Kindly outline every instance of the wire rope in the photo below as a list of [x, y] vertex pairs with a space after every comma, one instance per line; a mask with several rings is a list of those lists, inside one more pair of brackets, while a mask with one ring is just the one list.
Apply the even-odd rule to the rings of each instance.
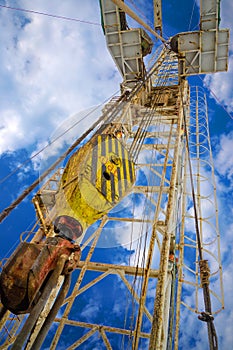
[[32, 10], [21, 8], [13, 7], [5, 5], [0, 5], [1, 8], [6, 8], [6, 9], [18, 11], [32, 14], [41, 15], [54, 18], [59, 19], [70, 21], [78, 22], [86, 24], [96, 25], [97, 26], [101, 26], [100, 23], [98, 23], [90, 21], [82, 20], [75, 18], [59, 15], [51, 14], [43, 12]]
[[[152, 102], [152, 108], [151, 108], [149, 113], [145, 113], [144, 117], [142, 119], [131, 146], [130, 151], [134, 160], [136, 160], [146, 136], [148, 126], [150, 125], [154, 115], [155, 108], [157, 103], [161, 97], [159, 93], [154, 95], [154, 98]], [[168, 77], [161, 75], [158, 80], [157, 85], [161, 87], [166, 84], [166, 78]], [[163, 63], [165, 60], [168, 53], [167, 51], [167, 55], [164, 58]], [[161, 80], [163, 80], [163, 82], [161, 85]]]
[[[145, 260], [147, 243], [148, 233], [148, 221], [145, 229], [144, 225], [149, 216], [152, 211], [152, 207], [150, 205], [150, 213], [146, 212], [147, 204], [146, 200], [154, 195], [150, 192], [150, 197], [146, 196], [142, 210], [143, 215], [142, 220], [142, 224], [140, 228], [139, 236], [139, 240], [137, 242], [137, 246], [135, 250], [135, 255], [133, 265], [136, 266], [136, 273], [135, 273], [132, 285], [132, 292], [134, 289], [137, 294], [140, 289], [138, 288], [142, 289], [142, 279], [144, 275], [144, 271], [142, 272], [141, 282], [139, 282], [136, 290], [135, 288], [138, 276], [138, 270], [141, 256], [142, 254], [142, 261], [140, 265], [144, 269], [145, 267]], [[131, 321], [130, 325], [131, 333], [130, 337], [128, 339], [127, 349], [129, 349], [132, 343], [132, 338], [133, 326], [135, 311], [135, 299], [136, 298], [132, 297], [132, 303]], [[132, 250], [133, 227], [133, 223], [132, 221], [131, 233], [130, 250]], [[125, 314], [124, 326], [126, 329], [127, 312], [128, 314], [129, 304], [127, 304], [127, 311]], [[154, 158], [155, 149], [154, 147], [151, 157], [150, 164]], [[121, 348], [125, 350], [124, 343], [124, 337], [123, 335]], [[145, 232], [143, 245], [142, 242], [143, 232], [147, 231]], [[135, 202], [133, 202], [133, 214], [135, 210]], [[149, 190], [149, 183], [146, 188]], [[131, 265], [131, 261], [129, 259], [129, 265]], [[155, 182], [155, 177], [153, 177], [153, 178]], [[134, 213], [133, 216], [134, 218]], [[141, 288], [140, 287], [141, 284]]]
[[87, 131], [74, 142], [72, 146], [69, 147], [67, 151], [66, 151], [41, 175], [40, 179], [38, 179], [19, 195], [17, 199], [14, 201], [6, 208], [0, 213], [0, 223], [9, 215], [12, 210], [18, 206], [26, 196], [35, 189], [39, 183], [45, 179], [47, 175], [53, 171], [56, 167], [59, 164], [89, 135], [98, 127], [98, 131], [99, 133], [103, 132], [106, 128], [106, 123], [109, 124], [118, 116], [119, 111], [121, 111], [126, 102], [130, 102], [133, 98], [144, 86], [146, 82], [150, 79], [154, 72], [163, 62], [164, 56], [162, 55], [159, 61], [151, 70], [145, 77], [145, 78], [133, 87], [131, 91], [127, 91], [121, 95], [118, 100], [110, 110], [108, 109]]
[[[140, 288], [140, 298], [142, 293], [142, 280], [144, 276], [144, 271], [143, 272], [140, 280], [137, 286], [136, 291], [135, 288], [138, 276], [138, 271], [139, 263], [143, 270], [145, 267], [145, 263], [146, 251], [148, 235], [148, 222], [147, 223], [147, 228], [143, 228], [145, 223], [149, 217], [152, 210], [152, 204], [150, 207], [150, 212], [146, 211], [146, 208], [148, 208], [147, 199], [150, 200], [153, 196], [153, 192], [146, 196], [142, 210], [143, 215], [142, 220], [142, 226], [140, 227], [139, 238], [135, 251], [134, 266], [136, 265], [136, 272], [133, 279], [132, 288], [138, 294]], [[132, 307], [130, 328], [132, 332], [135, 312], [135, 298], [132, 297]], [[149, 193], [149, 185], [153, 186], [155, 181], [156, 176], [153, 175], [153, 184], [148, 182], [147, 189], [147, 193]], [[128, 337], [128, 342], [127, 349], [129, 349], [131, 345], [132, 341], [132, 333], [129, 339]], [[156, 151], [154, 147], [151, 155], [151, 159], [150, 164], [153, 160], [154, 159]], [[149, 109], [148, 113], [152, 113], [154, 116], [154, 109]], [[132, 234], [133, 228], [132, 226], [130, 247], [132, 247]], [[122, 339], [122, 350], [124, 347], [124, 336]], [[124, 326], [126, 327], [126, 316], [125, 318]], [[160, 124], [158, 120], [156, 120], [156, 124]], [[146, 232], [145, 236], [142, 232]], [[128, 311], [129, 306], [128, 304], [127, 309]], [[135, 208], [135, 205], [132, 207]], [[141, 264], [140, 262], [141, 258]], [[147, 134], [147, 129], [146, 132]], [[143, 238], [144, 235], [144, 240]]]
[[[136, 153], [135, 156], [137, 156], [140, 151], [141, 147], [145, 140], [147, 133], [148, 126], [150, 125], [152, 119], [149, 118], [142, 120], [141, 127], [143, 123], [143, 127], [139, 129], [143, 130], [140, 136], [140, 130], [138, 140], [141, 141], [134, 144], [138, 147], [137, 155]], [[144, 273], [142, 276], [141, 283], [140, 300], [139, 307], [143, 309], [145, 301], [142, 302], [142, 298], [144, 301], [143, 293], [145, 292], [144, 290], [145, 286], [143, 282]], [[167, 69], [166, 73], [162, 76], [160, 78], [162, 81], [162, 85], [158, 79], [158, 84], [161, 87], [165, 86], [169, 77], [169, 70], [170, 66], [168, 66]], [[148, 228], [146, 231], [142, 256], [142, 262], [143, 270], [145, 267], [145, 262], [146, 264], [145, 258], [146, 248], [146, 244], [148, 232]], [[154, 114], [154, 110], [156, 105], [156, 102], [158, 102], [158, 100], [157, 95], [154, 100], [157, 101], [154, 103], [154, 104], [152, 112], [152, 117]], [[139, 147], [138, 145], [139, 142]]]
[[[126, 305], [124, 317], [124, 329], [126, 329], [127, 325], [127, 321], [130, 303], [129, 296], [127, 292], [126, 294]], [[130, 239], [130, 245], [129, 249], [130, 253], [132, 251], [133, 235], [133, 220], [131, 224]], [[132, 285], [130, 290], [132, 303], [132, 309], [131, 318], [133, 314], [134, 304], [134, 297], [132, 294], [133, 289], [133, 285]], [[123, 333], [121, 344], [121, 349], [124, 350], [125, 348], [125, 336]], [[135, 201], [132, 201], [133, 205], [132, 216], [135, 217]], [[130, 327], [130, 335], [128, 339], [128, 344], [129, 344], [130, 337], [132, 337], [132, 333], [131, 324]], [[129, 256], [129, 258], [128, 265], [131, 266], [131, 256]], [[128, 345], [127, 346], [128, 349]], [[131, 321], [132, 323], [132, 320]]]
[[0, 222], [1, 222], [9, 215], [12, 210], [18, 206], [22, 201], [25, 198], [39, 185], [40, 181], [43, 181], [49, 173], [51, 173], [61, 162], [63, 160], [91, 133], [99, 124], [103, 119], [103, 116], [101, 116], [83, 135], [76, 140], [72, 146], [68, 148], [68, 150], [63, 153], [44, 173], [25, 190], [20, 194], [16, 200], [12, 202], [9, 206], [2, 211], [0, 215]]
[[[140, 226], [139, 238], [137, 241], [137, 245], [135, 249], [135, 252], [134, 261], [133, 265], [136, 266], [136, 270], [132, 284], [131, 289], [131, 295], [133, 292], [137, 295], [139, 295], [140, 281], [137, 285], [138, 273], [138, 267], [139, 269], [142, 247], [142, 243], [143, 231], [143, 225]], [[130, 329], [131, 333], [129, 338], [128, 339], [127, 350], [131, 347], [132, 341], [133, 326], [135, 313], [136, 308], [135, 299], [133, 295], [131, 306], [132, 306], [132, 310], [130, 318], [131, 320], [130, 325]], [[144, 208], [142, 211], [144, 219], [142, 221], [144, 225], [145, 219], [145, 208], [146, 204], [144, 201]], [[143, 266], [143, 259], [142, 261], [142, 268]], [[131, 240], [130, 244], [132, 244], [132, 240]], [[133, 228], [132, 226], [132, 230], [133, 232]], [[143, 279], [143, 274], [142, 277]], [[132, 238], [132, 234], [131, 237]]]
[[194, 10], [196, 4], [196, 0], [193, 0], [193, 5], [191, 14], [190, 19], [188, 30], [189, 32], [191, 28], [191, 23], [193, 18]]
[[[142, 259], [141, 263], [143, 270], [145, 267], [146, 259], [145, 261], [146, 254], [146, 250], [147, 244], [146, 244], [148, 236], [148, 228], [147, 226], [146, 233], [146, 234], [144, 238], [144, 244], [142, 247], [142, 242], [141, 238], [140, 240], [137, 251], [140, 252], [136, 254], [138, 257], [138, 262], [140, 258]], [[149, 123], [148, 122], [148, 117], [145, 121], [146, 125], [143, 125], [143, 133], [142, 137], [139, 137], [139, 139], [143, 145], [147, 132], [148, 128], [151, 122], [151, 119]], [[142, 282], [144, 277], [144, 272], [141, 279], [141, 283], [138, 284], [138, 289], [140, 286], [140, 299], [139, 308], [144, 307], [142, 303], [141, 302], [143, 295], [143, 289], [144, 287]], [[166, 77], [168, 76], [168, 72], [166, 72], [166, 74], [162, 77], [163, 79], [163, 83], [165, 86], [166, 82]], [[152, 109], [152, 115], [154, 115], [154, 108], [156, 104], [157, 103], [155, 103]], [[136, 283], [137, 275], [135, 275], [134, 284]], [[132, 314], [131, 323], [132, 325], [134, 313]], [[144, 213], [144, 219], [145, 217], [145, 210], [141, 211]], [[138, 152], [140, 151], [141, 147], [139, 147]], [[129, 341], [128, 346], [129, 347], [130, 346], [130, 342]], [[154, 175], [153, 179], [157, 178]], [[155, 148], [153, 150], [155, 153]], [[155, 97], [155, 101], [157, 100]], [[142, 250], [142, 254], [140, 254], [141, 252]], [[137, 261], [137, 265], [138, 267], [138, 263]], [[151, 195], [152, 197], [152, 192]]]
[[[193, 180], [192, 175], [191, 157], [190, 156], [188, 140], [186, 119], [183, 98], [182, 99], [182, 103], [184, 114], [184, 121], [186, 140], [186, 144], [189, 158], [188, 159], [189, 164], [191, 181], [192, 189], [193, 202], [195, 215], [196, 232], [197, 236], [198, 248], [200, 260], [203, 260], [203, 258], [201, 246], [199, 229], [198, 224], [198, 217], [196, 205], [196, 201], [195, 197]], [[133, 152], [135, 152], [135, 157], [136, 159], [141, 149], [140, 145], [142, 145], [146, 137], [147, 132], [146, 129], [150, 124], [150, 119], [145, 119], [143, 123], [143, 129], [140, 130], [141, 134], [139, 132], [139, 146], [137, 142], [135, 145], [135, 149], [132, 149]], [[208, 287], [205, 288], [203, 287], [206, 310], [211, 313], [211, 307], [210, 302], [208, 297], [209, 293]], [[31, 12], [43, 15], [69, 20], [73, 20], [81, 22], [98, 25], [95, 23], [87, 22], [75, 19], [68, 18], [61, 16], [52, 15], [43, 13], [38, 13], [34, 11], [26, 10], [23, 11]], [[210, 330], [213, 341], [213, 343], [217, 344], [217, 337], [214, 328], [213, 322], [211, 320], [210, 325], [211, 325]], [[142, 242], [140, 238], [139, 248], [141, 248]], [[11, 8], [16, 10], [21, 10], [23, 9]], [[6, 6], [0, 5], [0, 7], [5, 7], [10, 8]], [[138, 255], [138, 262], [140, 258], [140, 255]], [[212, 348], [217, 349], [217, 345]], [[144, 253], [145, 251], [145, 245], [144, 243]], [[208, 324], [208, 332], [209, 330], [209, 322]], [[93, 126], [90, 132], [93, 131]], [[143, 254], [143, 259], [146, 257]], [[145, 259], [142, 263], [145, 264]], [[67, 151], [65, 154], [67, 157]], [[190, 22], [191, 24], [191, 19]], [[147, 237], [147, 232], [146, 235]]]

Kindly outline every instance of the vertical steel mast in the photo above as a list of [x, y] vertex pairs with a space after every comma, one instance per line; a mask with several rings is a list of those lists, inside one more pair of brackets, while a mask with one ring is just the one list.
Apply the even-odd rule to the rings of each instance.
[[[179, 328], [181, 313], [193, 312], [199, 314], [208, 324], [210, 349], [218, 349], [216, 344], [211, 345], [212, 315], [221, 310], [223, 305], [222, 277], [213, 164], [208, 129], [208, 117], [205, 95], [200, 89], [191, 90], [185, 76], [227, 70], [228, 40], [228, 31], [218, 29], [219, 8], [216, 0], [201, 2], [201, 31], [176, 34], [167, 44], [162, 37], [161, 1], [155, 0], [155, 30], [149, 30], [158, 38], [162, 38], [163, 45], [155, 52], [153, 65], [147, 70], [143, 58], [151, 53], [153, 42], [143, 28], [129, 29], [126, 14], [132, 17], [132, 12], [122, 1], [100, 0], [102, 24], [108, 48], [122, 76], [121, 95], [111, 100], [103, 109], [101, 122], [92, 128], [99, 136], [92, 153], [98, 160], [95, 171], [100, 173], [100, 179], [97, 185], [103, 191], [110, 202], [112, 198], [116, 201], [116, 205], [95, 221], [78, 240], [82, 253], [76, 269], [72, 274], [71, 286], [55, 319], [48, 323], [49, 313], [60, 289], [63, 277], [61, 276], [25, 343], [25, 349], [37, 349], [42, 345], [51, 349], [94, 349], [178, 349], [180, 333]], [[42, 187], [33, 199], [39, 224], [24, 241], [29, 241], [33, 233], [32, 242], [38, 242], [45, 236], [54, 236], [53, 223], [63, 169], [59, 169]], [[24, 315], [15, 316], [8, 311], [1, 319], [1, 346], [5, 349], [15, 343], [25, 319]], [[132, 187], [127, 187], [125, 180], [130, 177], [129, 157], [134, 164], [136, 178]], [[119, 162], [123, 165], [113, 185], [110, 179]], [[203, 301], [202, 290], [206, 290], [206, 296], [212, 300], [212, 308], [208, 309]], [[119, 152], [117, 142], [110, 142], [109, 134], [119, 138], [122, 147]], [[201, 270], [197, 260], [208, 261]], [[93, 174], [94, 160], [86, 169]], [[191, 305], [184, 296], [188, 293], [193, 299]], [[117, 204], [120, 193], [124, 192], [124, 198]], [[112, 163], [104, 160], [110, 152]], [[214, 291], [211, 282], [219, 283]], [[90, 201], [89, 194], [85, 192], [86, 199]], [[195, 223], [198, 228], [198, 237], [195, 230]], [[137, 22], [138, 18], [134, 13], [133, 17]], [[112, 156], [121, 154], [118, 159]], [[199, 256], [200, 249], [203, 256]]]

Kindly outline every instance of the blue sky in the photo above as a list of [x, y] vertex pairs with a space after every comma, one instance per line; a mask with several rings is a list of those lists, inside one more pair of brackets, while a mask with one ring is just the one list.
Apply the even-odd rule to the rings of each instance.
[[[90, 23], [71, 21], [7, 9], [0, 7], [0, 41], [1, 45], [0, 56], [0, 117], [0, 178], [3, 179], [18, 166], [47, 144], [49, 139], [56, 137], [61, 127], [68, 117], [97, 104], [101, 104], [118, 91], [121, 78], [107, 50], [100, 22], [98, 1], [90, 0], [83, 1], [77, 0], [55, 1], [35, 0], [5, 1], [1, 0], [0, 4], [79, 19]], [[231, 38], [230, 47], [229, 71], [225, 73], [218, 73], [214, 75], [190, 78], [190, 84], [206, 85], [209, 108], [209, 121], [218, 189], [218, 196], [221, 240], [224, 274], [225, 310], [216, 317], [216, 325], [222, 350], [233, 348], [233, 297], [233, 261], [232, 257], [233, 239], [233, 212], [232, 205], [233, 183], [233, 101], [233, 55]], [[197, 29], [198, 21], [198, 5], [193, 1], [172, 0], [163, 6], [164, 36], [167, 38], [181, 31]], [[34, 212], [28, 197], [1, 225], [2, 242], [0, 249], [0, 258], [4, 258], [13, 251], [21, 233], [30, 229], [34, 220]], [[0, 189], [1, 201], [0, 206], [3, 210], [28, 185], [37, 178], [41, 165], [41, 159], [36, 158], [26, 164], [16, 173], [1, 183]], [[229, 0], [221, 0], [221, 28], [232, 28], [233, 1]], [[127, 2], [139, 15], [143, 14], [151, 21], [152, 2], [140, 0]], [[89, 300], [83, 301], [87, 311], [83, 308], [82, 318], [87, 321], [89, 314], [98, 314], [98, 310], [94, 310], [91, 295]], [[123, 247], [117, 247], [115, 253], [119, 262], [126, 263], [130, 253]], [[75, 132], [80, 135], [96, 117], [95, 113], [78, 125]], [[62, 147], [59, 143], [52, 148], [46, 149], [43, 159], [60, 151]], [[183, 333], [181, 349], [185, 348], [191, 335], [191, 330]], [[207, 337], [200, 329], [197, 333], [197, 342], [192, 349], [200, 349], [201, 336]], [[101, 259], [108, 261], [107, 253]], [[186, 321], [192, 323], [192, 314]], [[113, 290], [117, 289], [113, 282]], [[78, 113], [78, 118], [83, 117]], [[114, 305], [112, 300], [109, 304]]]

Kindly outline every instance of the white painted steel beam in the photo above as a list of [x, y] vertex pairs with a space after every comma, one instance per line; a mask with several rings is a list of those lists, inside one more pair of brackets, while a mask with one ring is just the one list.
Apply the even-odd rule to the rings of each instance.
[[160, 0], [154, 0], [154, 27], [156, 31], [159, 31], [161, 36], [162, 36], [162, 1]]
[[171, 48], [178, 53], [180, 61], [180, 67], [181, 71], [180, 74], [186, 76], [200, 74], [212, 73], [224, 71], [227, 71], [228, 67], [229, 37], [229, 29], [219, 29], [220, 15], [220, 0], [201, 0], [200, 5], [200, 30], [196, 31], [181, 33], [178, 34], [171, 39]]

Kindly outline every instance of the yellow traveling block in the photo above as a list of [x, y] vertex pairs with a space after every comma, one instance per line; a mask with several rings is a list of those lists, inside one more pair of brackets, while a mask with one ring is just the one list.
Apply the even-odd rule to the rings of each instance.
[[61, 179], [60, 186], [56, 199], [56, 216], [68, 215], [78, 220], [81, 224], [84, 230], [112, 209], [130, 190], [135, 181], [135, 173], [134, 164], [130, 157], [128, 150], [126, 149], [121, 140], [111, 135], [103, 134], [101, 135], [96, 135], [85, 145], [72, 155], [67, 164]]

